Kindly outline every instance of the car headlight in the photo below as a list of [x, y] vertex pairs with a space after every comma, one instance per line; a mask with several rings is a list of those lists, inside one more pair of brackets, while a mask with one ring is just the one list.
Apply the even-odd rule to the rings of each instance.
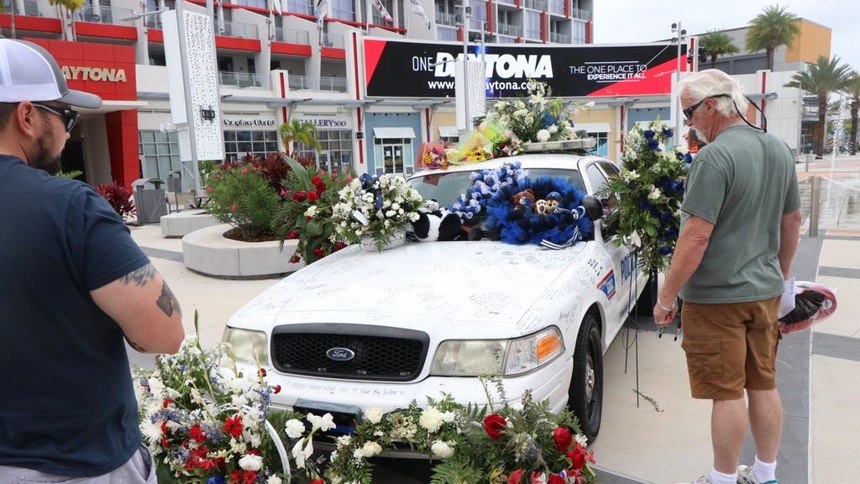
[[442, 342], [437, 349], [431, 368], [431, 374], [437, 376], [477, 376], [482, 374], [493, 375], [499, 375], [507, 343], [507, 340], [451, 340]]
[[542, 366], [565, 352], [561, 331], [553, 326], [528, 336], [511, 340], [454, 340], [442, 342], [438, 347], [431, 366], [431, 376], [467, 376], [494, 375], [513, 376], [526, 373]]
[[504, 376], [512, 376], [528, 372], [540, 367], [565, 352], [563, 339], [560, 330], [554, 325], [531, 335], [510, 341], [505, 361]]
[[230, 344], [237, 363], [244, 363], [256, 366], [266, 366], [268, 363], [268, 356], [267, 337], [265, 332], [226, 327], [222, 339], [223, 342]]

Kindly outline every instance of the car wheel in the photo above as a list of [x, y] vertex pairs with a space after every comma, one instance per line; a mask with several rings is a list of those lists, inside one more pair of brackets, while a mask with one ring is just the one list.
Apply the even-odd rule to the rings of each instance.
[[582, 433], [588, 438], [588, 443], [592, 442], [599, 432], [602, 414], [603, 378], [603, 357], [599, 324], [593, 315], [587, 314], [583, 320], [577, 338], [573, 361], [573, 374], [569, 389], [568, 406], [578, 419]]

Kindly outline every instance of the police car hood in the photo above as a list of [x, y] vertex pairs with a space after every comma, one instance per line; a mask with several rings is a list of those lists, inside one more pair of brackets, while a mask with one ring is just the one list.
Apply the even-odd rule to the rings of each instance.
[[[489, 241], [469, 242], [409, 242], [405, 246], [380, 252], [366, 252], [358, 247], [350, 247], [316, 262], [287, 277], [251, 301], [232, 316], [228, 324], [235, 327], [271, 328], [284, 324], [337, 323], [380, 325], [428, 331], [441, 324], [457, 325], [458, 330], [493, 336], [525, 334], [547, 323], [523, 317], [534, 305], [551, 304], [560, 298], [572, 297], [579, 281], [585, 282], [586, 265], [594, 249], [592, 242], [580, 242], [566, 249], [551, 250], [532, 245], [518, 246]], [[488, 327], [495, 329], [492, 335], [485, 332]]]

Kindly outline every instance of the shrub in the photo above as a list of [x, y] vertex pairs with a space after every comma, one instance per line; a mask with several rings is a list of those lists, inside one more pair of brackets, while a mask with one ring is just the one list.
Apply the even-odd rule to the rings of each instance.
[[101, 184], [96, 186], [96, 191], [103, 196], [120, 217], [125, 221], [129, 215], [135, 212], [135, 206], [131, 199], [132, 193], [123, 186], [115, 181], [109, 184]]
[[206, 190], [210, 198], [207, 207], [209, 212], [222, 223], [228, 223], [239, 229], [242, 239], [259, 239], [273, 236], [271, 225], [273, 216], [280, 206], [280, 196], [254, 165], [238, 165], [226, 163], [208, 177]]

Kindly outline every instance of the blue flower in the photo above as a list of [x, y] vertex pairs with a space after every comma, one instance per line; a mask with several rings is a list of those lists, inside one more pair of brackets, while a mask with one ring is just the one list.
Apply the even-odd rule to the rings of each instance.
[[640, 210], [646, 210], [650, 208], [650, 202], [645, 198], [640, 198], [638, 201], [639, 206]]
[[650, 129], [643, 131], [643, 135], [646, 139], [651, 140], [653, 139], [656, 133], [652, 130]]
[[659, 151], [659, 141], [655, 139], [650, 139], [647, 145], [648, 149], [655, 151]]
[[661, 247], [660, 247], [658, 251], [660, 254], [661, 255], [669, 255], [672, 251], [673, 250], [669, 247], [665, 246]]
[[540, 128], [546, 128], [557, 124], [557, 118], [551, 114], [547, 112], [545, 112], [542, 117], [540, 121]]
[[661, 213], [660, 218], [661, 223], [666, 224], [667, 224], [671, 223], [674, 219], [674, 215], [670, 212], [669, 211], [665, 211]]
[[217, 475], [210, 477], [207, 482], [207, 484], [226, 484], [225, 476], [223, 475]]
[[673, 132], [672, 128], [667, 127], [663, 125], [662, 131], [662, 135], [667, 138], [671, 138], [673, 136]]

